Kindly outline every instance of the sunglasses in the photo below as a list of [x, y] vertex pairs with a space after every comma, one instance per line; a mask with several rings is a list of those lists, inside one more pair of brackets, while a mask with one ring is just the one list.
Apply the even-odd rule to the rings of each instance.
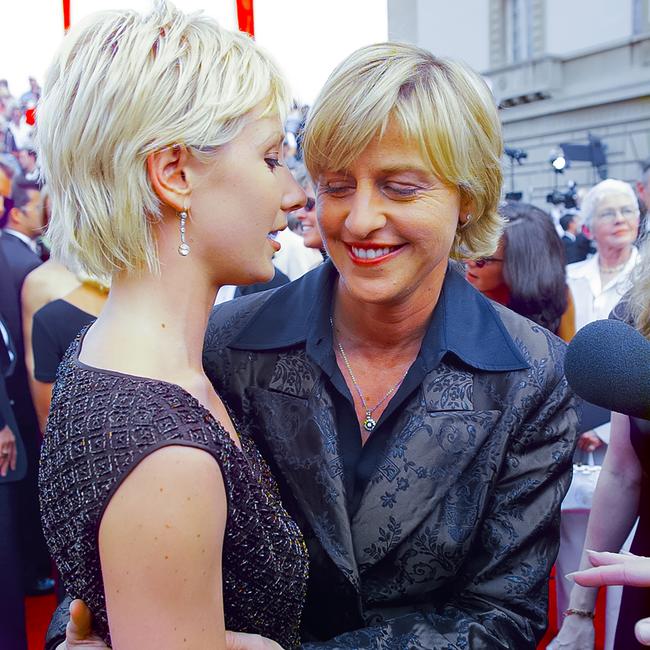
[[485, 258], [483, 258], [475, 260], [474, 261], [474, 265], [479, 268], [483, 268], [484, 267], [488, 264], [494, 262], [501, 262], [505, 261], [501, 258], [489, 257]]

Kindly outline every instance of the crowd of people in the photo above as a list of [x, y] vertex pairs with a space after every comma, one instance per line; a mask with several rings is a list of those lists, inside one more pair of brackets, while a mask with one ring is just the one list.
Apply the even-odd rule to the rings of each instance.
[[[650, 533], [640, 508], [646, 488], [647, 422], [578, 401], [562, 375], [565, 346], [584, 325], [613, 315], [648, 336], [650, 253], [643, 238], [650, 193], [650, 160], [641, 164], [637, 185], [611, 178], [585, 189], [577, 208], [552, 216], [541, 206], [501, 198], [502, 130], [491, 93], [474, 71], [415, 47], [390, 43], [361, 48], [335, 69], [310, 111], [290, 105], [288, 87], [274, 63], [246, 36], [226, 31], [207, 17], [182, 13], [163, 0], [151, 14], [101, 13], [69, 32], [41, 90], [35, 79], [18, 99], [0, 82], [0, 648], [26, 650], [23, 595], [57, 591], [61, 603], [48, 633], [47, 649], [212, 647], [225, 649], [509, 647], [534, 648], [546, 629], [549, 572], [555, 562], [560, 631], [553, 647], [593, 650], [597, 586], [621, 581], [619, 562], [627, 562], [638, 586], [648, 577], [644, 560], [592, 552], [620, 552], [629, 536], [635, 555], [650, 556]], [[608, 598], [609, 647], [631, 649], [649, 636], [633, 623], [650, 614], [650, 590], [626, 588], [622, 602]], [[559, 513], [574, 461], [603, 464], [592, 511]]]

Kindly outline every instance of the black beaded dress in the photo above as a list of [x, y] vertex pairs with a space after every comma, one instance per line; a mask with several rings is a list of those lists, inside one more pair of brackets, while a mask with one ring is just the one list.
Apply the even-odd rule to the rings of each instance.
[[70, 347], [59, 369], [42, 451], [39, 478], [43, 527], [49, 547], [68, 594], [85, 601], [94, 615], [94, 628], [110, 646], [110, 640], [98, 544], [99, 524], [109, 501], [127, 475], [149, 454], [167, 445], [183, 445], [203, 449], [214, 457], [222, 471], [228, 506], [222, 561], [225, 629], [264, 635], [287, 649], [299, 646], [299, 628], [306, 587], [308, 558], [301, 532], [283, 508], [273, 476], [245, 430], [239, 427], [242, 449], [238, 449], [227, 432], [198, 401], [178, 385], [89, 367], [78, 360], [83, 331]]

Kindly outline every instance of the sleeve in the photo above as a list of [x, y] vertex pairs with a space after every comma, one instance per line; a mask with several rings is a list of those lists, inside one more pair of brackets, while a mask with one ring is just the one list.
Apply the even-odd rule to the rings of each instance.
[[69, 618], [69, 608], [72, 601], [71, 596], [66, 596], [56, 609], [53, 615], [48, 628], [45, 640], [44, 650], [55, 650], [57, 646], [65, 641], [66, 628]]
[[56, 379], [56, 374], [58, 366], [61, 361], [58, 345], [52, 334], [52, 328], [48, 326], [48, 314], [51, 312], [44, 312], [42, 308], [36, 312], [33, 317], [32, 338], [32, 345], [34, 357], [34, 377], [39, 381], [47, 383], [54, 383]]
[[574, 397], [563, 377], [543, 402], [521, 425], [512, 441], [486, 516], [481, 523], [481, 531], [458, 581], [459, 588], [443, 606], [423, 602], [418, 611], [366, 628], [341, 635], [329, 641], [303, 644], [303, 650], [330, 649], [386, 649], [403, 648], [478, 649], [498, 647], [534, 650], [546, 628], [548, 599], [548, 578], [558, 550], [560, 505], [570, 483], [573, 450], [576, 442], [577, 415]]

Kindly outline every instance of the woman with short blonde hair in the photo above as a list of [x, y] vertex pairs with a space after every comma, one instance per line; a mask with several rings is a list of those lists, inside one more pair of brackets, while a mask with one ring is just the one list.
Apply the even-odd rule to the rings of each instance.
[[370, 141], [385, 132], [392, 118], [405, 136], [417, 144], [423, 161], [442, 182], [458, 188], [463, 202], [472, 206], [472, 219], [456, 236], [451, 253], [454, 258], [484, 257], [494, 253], [503, 223], [497, 211], [502, 183], [501, 158], [503, 147], [500, 123], [492, 95], [484, 82], [476, 73], [459, 62], [436, 57], [426, 50], [398, 43], [382, 43], [358, 50], [334, 70], [310, 115], [303, 143], [304, 159], [312, 178], [317, 179], [323, 170], [343, 169], [365, 149]]
[[186, 14], [159, 0], [151, 14], [115, 10], [92, 15], [69, 31], [49, 71], [38, 113], [41, 160], [52, 195], [52, 218], [49, 229], [53, 253], [91, 276], [111, 279], [111, 290], [98, 318], [76, 338], [59, 367], [41, 456], [40, 485], [44, 531], [67, 592], [89, 605], [97, 634], [118, 649], [226, 648], [226, 629], [253, 635], [262, 648], [296, 648], [306, 581], [307, 557], [301, 533], [283, 507], [267, 467], [240, 423], [234, 421], [203, 371], [201, 356], [207, 320], [220, 285], [262, 282], [272, 278], [276, 231], [286, 225], [286, 213], [302, 205], [305, 197], [281, 162], [282, 122], [289, 96], [276, 66], [247, 36], [229, 32], [202, 14]]

